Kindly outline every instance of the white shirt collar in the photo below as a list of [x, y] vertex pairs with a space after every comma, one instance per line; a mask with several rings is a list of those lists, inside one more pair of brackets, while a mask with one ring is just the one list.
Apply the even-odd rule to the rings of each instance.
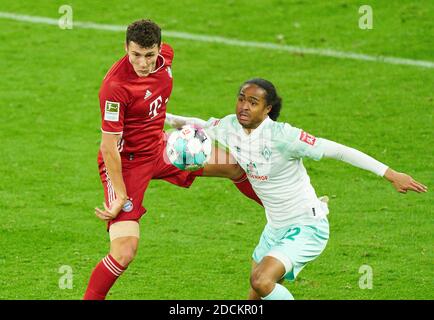
[[165, 66], [165, 60], [164, 56], [163, 56], [160, 54], [157, 56], [162, 58], [162, 62], [160, 66], [154, 70], [155, 71], [150, 72], [150, 74], [155, 73]]
[[250, 134], [247, 134], [240, 123], [239, 123], [237, 119], [238, 126], [239, 124], [239, 129], [241, 132], [241, 136], [247, 138], [252, 138], [250, 139], [257, 137], [257, 135], [259, 135], [265, 126], [272, 120], [267, 116], [261, 123], [259, 126], [251, 131]]

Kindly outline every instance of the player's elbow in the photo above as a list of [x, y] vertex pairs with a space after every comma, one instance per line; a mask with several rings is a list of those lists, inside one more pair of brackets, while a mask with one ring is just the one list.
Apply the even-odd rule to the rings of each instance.
[[114, 154], [119, 152], [117, 147], [117, 143], [114, 141], [108, 141], [104, 139], [101, 142], [100, 146], [100, 150], [103, 155], [107, 155]]

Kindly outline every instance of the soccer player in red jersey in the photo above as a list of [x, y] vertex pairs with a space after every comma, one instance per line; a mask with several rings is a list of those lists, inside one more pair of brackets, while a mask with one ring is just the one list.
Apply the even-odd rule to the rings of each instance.
[[84, 299], [104, 299], [114, 283], [135, 257], [139, 240], [139, 220], [146, 211], [142, 204], [145, 191], [151, 179], [163, 179], [178, 186], [189, 187], [197, 176], [205, 176], [224, 177], [232, 179], [239, 190], [247, 196], [261, 204], [245, 175], [244, 171], [235, 162], [223, 164], [217, 162], [215, 158], [224, 158], [228, 155], [216, 147], [211, 162], [202, 169], [194, 172], [182, 171], [164, 160], [165, 136], [163, 129], [166, 116], [166, 107], [171, 94], [173, 81], [171, 67], [174, 54], [172, 49], [169, 45], [161, 43], [161, 31], [158, 25], [149, 20], [139, 20], [128, 26], [125, 47], [127, 54], [112, 66], [103, 81], [99, 94], [102, 122], [102, 139], [98, 158], [99, 172], [104, 188], [105, 200], [104, 209], [94, 208], [97, 217], [107, 222], [110, 239], [110, 252], [94, 269], [91, 275]]

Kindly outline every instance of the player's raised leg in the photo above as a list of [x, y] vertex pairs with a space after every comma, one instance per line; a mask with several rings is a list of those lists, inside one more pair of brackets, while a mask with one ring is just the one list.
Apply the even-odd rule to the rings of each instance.
[[[243, 169], [238, 164], [228, 151], [223, 150], [216, 146], [214, 146], [210, 160], [201, 173], [202, 176], [215, 177], [223, 177], [231, 179], [239, 190], [242, 193], [247, 197], [255, 201], [262, 206], [264, 205], [254, 191]], [[191, 124], [192, 125], [197, 125], [201, 127], [207, 127], [207, 122], [199, 118], [185, 117], [166, 113], [166, 123], [174, 128], [180, 128], [185, 125]]]
[[210, 161], [205, 166], [203, 169], [203, 176], [216, 177], [223, 177], [231, 179], [236, 187], [247, 197], [255, 201], [262, 206], [262, 202], [261, 201], [254, 191], [244, 171], [238, 164], [234, 158], [232, 157], [230, 153], [214, 145], [212, 152]]
[[222, 177], [232, 179], [236, 179], [240, 177], [244, 172], [233, 157], [227, 152], [216, 146], [214, 146], [212, 150], [210, 159], [204, 167], [203, 172], [203, 176], [216, 177]]

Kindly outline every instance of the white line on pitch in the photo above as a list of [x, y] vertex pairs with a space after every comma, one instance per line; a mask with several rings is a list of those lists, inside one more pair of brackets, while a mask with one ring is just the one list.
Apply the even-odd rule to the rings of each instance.
[[[414, 66], [426, 68], [434, 68], [434, 62], [394, 57], [382, 56], [378, 56], [349, 52], [339, 51], [331, 49], [310, 48], [286, 45], [282, 45], [264, 42], [258, 42], [246, 41], [216, 36], [194, 34], [174, 31], [163, 31], [163, 36], [174, 38], [203, 42], [217, 43], [226, 45], [242, 47], [261, 48], [292, 53], [332, 57], [337, 58], [387, 63], [392, 64]], [[31, 16], [5, 12], [0, 12], [0, 18], [26, 22], [53, 25], [58, 25], [58, 19], [45, 17]], [[76, 28], [101, 30], [110, 31], [126, 31], [126, 26], [117, 25], [99, 24], [91, 22], [86, 22], [74, 21], [72, 25]]]

